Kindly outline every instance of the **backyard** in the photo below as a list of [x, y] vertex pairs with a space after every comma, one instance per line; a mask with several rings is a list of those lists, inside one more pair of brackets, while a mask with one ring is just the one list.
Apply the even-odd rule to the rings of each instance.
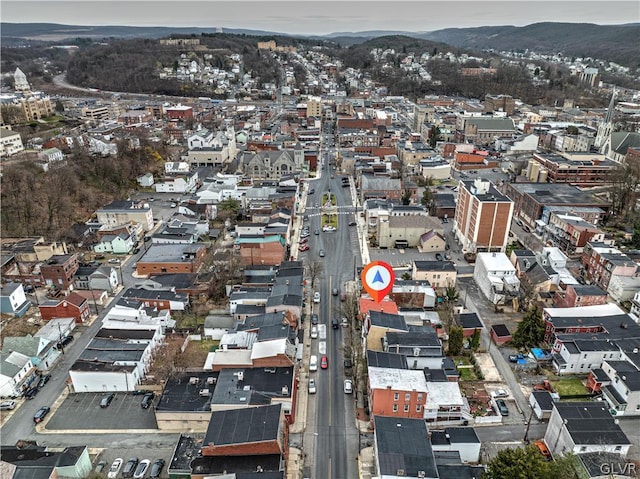
[[555, 390], [561, 397], [565, 396], [586, 395], [587, 391], [582, 378], [576, 377], [572, 377], [570, 378], [554, 379], [550, 379], [551, 384]]

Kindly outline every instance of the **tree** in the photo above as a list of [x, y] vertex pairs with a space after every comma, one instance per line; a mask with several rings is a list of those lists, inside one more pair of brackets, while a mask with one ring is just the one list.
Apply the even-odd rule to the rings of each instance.
[[435, 196], [433, 192], [429, 186], [426, 186], [421, 199], [421, 203], [425, 208], [427, 211], [431, 211], [434, 205]]
[[411, 191], [408, 189], [404, 189], [401, 198], [402, 205], [409, 205], [411, 202]]
[[571, 125], [566, 128], [566, 133], [569, 135], [578, 135], [579, 133], [579, 128], [573, 125]]
[[306, 267], [307, 271], [307, 275], [311, 278], [311, 288], [315, 288], [315, 283], [322, 273], [323, 269], [323, 263], [319, 261], [314, 261], [307, 263]]
[[545, 327], [541, 312], [537, 305], [535, 306], [527, 312], [518, 326], [516, 331], [513, 335], [512, 343], [515, 347], [523, 349], [536, 346], [543, 341], [544, 337]]
[[229, 219], [233, 219], [237, 218], [240, 207], [240, 203], [237, 199], [229, 198], [222, 201], [217, 205], [218, 210], [217, 211], [218, 218], [225, 220]]
[[554, 479], [558, 478], [569, 479], [575, 479], [579, 477], [574, 469], [571, 456], [560, 457], [553, 461], [547, 461], [535, 446], [531, 445], [524, 448], [512, 448], [500, 450], [496, 456], [487, 465], [487, 469], [480, 478], [485, 479]]
[[441, 140], [442, 138], [441, 134], [441, 130], [435, 125], [433, 125], [430, 130], [428, 135], [429, 145], [433, 148], [436, 146], [437, 142]]
[[455, 356], [460, 354], [462, 350], [463, 346], [463, 331], [461, 327], [457, 326], [452, 326], [449, 331], [448, 348], [448, 354]]
[[480, 345], [481, 334], [479, 329], [475, 329], [473, 334], [469, 342], [469, 348], [473, 351], [477, 351]]

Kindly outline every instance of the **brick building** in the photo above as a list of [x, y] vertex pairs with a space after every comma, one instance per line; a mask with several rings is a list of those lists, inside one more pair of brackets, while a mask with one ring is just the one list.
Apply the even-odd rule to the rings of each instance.
[[42, 279], [46, 285], [53, 286], [61, 290], [69, 288], [73, 283], [74, 276], [79, 266], [77, 254], [66, 254], [64, 255], [56, 255], [52, 256], [44, 263], [40, 267]]
[[514, 203], [507, 197], [501, 193], [488, 181], [478, 178], [473, 181], [461, 181], [460, 183], [453, 229], [454, 234], [465, 252], [490, 251], [504, 251], [509, 239], [508, 235], [514, 210]]
[[83, 323], [90, 317], [89, 301], [78, 293], [73, 292], [62, 299], [49, 299], [39, 305], [40, 312], [43, 320], [47, 321], [52, 319], [61, 318], [74, 318], [77, 323]]
[[593, 285], [581, 285], [568, 285], [565, 290], [556, 291], [554, 297], [554, 307], [566, 307], [601, 305], [607, 303], [607, 293], [597, 286]]
[[194, 115], [193, 108], [189, 106], [179, 104], [175, 106], [166, 108], [165, 111], [165, 115], [168, 120], [180, 120], [184, 121], [193, 119]]
[[585, 246], [581, 257], [581, 261], [587, 278], [605, 290], [608, 289], [612, 276], [633, 277], [638, 276], [638, 265], [630, 258], [625, 254], [615, 248], [603, 243], [589, 243]]
[[285, 258], [287, 247], [285, 239], [279, 235], [269, 235], [265, 236], [254, 235], [250, 236], [243, 236], [236, 239], [235, 244], [239, 248], [241, 260], [244, 265], [279, 265]]
[[145, 276], [152, 274], [175, 273], [196, 273], [200, 268], [206, 254], [206, 246], [202, 244], [152, 244], [136, 264], [136, 271], [138, 275]]

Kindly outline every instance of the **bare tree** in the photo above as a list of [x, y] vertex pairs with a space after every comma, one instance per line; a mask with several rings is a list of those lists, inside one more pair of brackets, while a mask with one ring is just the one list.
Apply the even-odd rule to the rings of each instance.
[[317, 280], [321, 275], [323, 271], [323, 266], [322, 262], [318, 261], [314, 261], [307, 263], [306, 268], [307, 270], [307, 274], [311, 280], [311, 287], [315, 289], [315, 284]]

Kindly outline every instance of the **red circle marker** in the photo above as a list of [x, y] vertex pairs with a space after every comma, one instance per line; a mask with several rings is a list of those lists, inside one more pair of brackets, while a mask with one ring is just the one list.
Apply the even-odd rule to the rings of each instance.
[[395, 274], [390, 264], [380, 261], [375, 261], [366, 265], [363, 269], [361, 275], [361, 280], [364, 287], [369, 294], [377, 303], [381, 302], [388, 293], [392, 290], [395, 279]]

